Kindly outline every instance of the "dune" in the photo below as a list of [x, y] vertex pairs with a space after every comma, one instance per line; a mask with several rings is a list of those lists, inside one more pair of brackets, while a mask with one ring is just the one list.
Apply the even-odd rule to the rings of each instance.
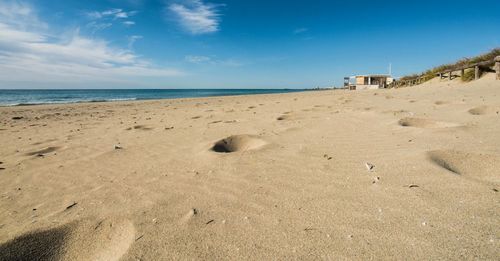
[[500, 82], [487, 73], [481, 79], [467, 83], [435, 79], [415, 87], [367, 91], [312, 91], [298, 93], [98, 103], [61, 104], [0, 108], [0, 186], [0, 260], [282, 260], [323, 259], [330, 260], [403, 259], [418, 260], [465, 259], [498, 260], [500, 230], [498, 200], [500, 185], [500, 117], [497, 112], [500, 101]]

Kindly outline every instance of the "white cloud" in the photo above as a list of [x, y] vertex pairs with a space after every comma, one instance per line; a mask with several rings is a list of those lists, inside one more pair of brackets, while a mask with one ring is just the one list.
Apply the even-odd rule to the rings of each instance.
[[[92, 39], [81, 36], [78, 29], [68, 34], [50, 35], [33, 23], [39, 20], [32, 8], [26, 8], [22, 3], [11, 9], [12, 4], [2, 1], [0, 5], [0, 82], [58, 82], [105, 81], [121, 81], [137, 77], [167, 77], [183, 75], [179, 70], [156, 67], [130, 50], [114, 47], [104, 40]], [[140, 38], [139, 36], [135, 36], [133, 42]]]
[[0, 0], [0, 17], [2, 18], [2, 22], [11, 26], [23, 27], [24, 29], [28, 29], [27, 27], [39, 29], [46, 29], [48, 25], [40, 21], [39, 21], [33, 8], [30, 4], [24, 2], [13, 0], [10, 1], [6, 0]]
[[172, 15], [173, 14], [182, 28], [188, 32], [195, 35], [202, 34], [213, 33], [219, 31], [220, 19], [220, 14], [218, 8], [220, 5], [205, 3], [200, 0], [189, 0], [182, 3], [173, 3], [168, 6], [168, 9]]

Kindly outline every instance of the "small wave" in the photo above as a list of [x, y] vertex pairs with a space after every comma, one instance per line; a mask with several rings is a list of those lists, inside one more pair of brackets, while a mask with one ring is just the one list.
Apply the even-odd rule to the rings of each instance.
[[38, 105], [59, 104], [63, 104], [84, 103], [105, 102], [130, 101], [139, 100], [137, 99], [139, 98], [112, 98], [108, 99], [92, 99], [64, 100], [42, 101], [30, 102], [8, 103], [0, 103], [0, 106], [4, 107], [23, 106], [34, 106]]
[[110, 99], [96, 99], [85, 101], [78, 101], [81, 102], [106, 102], [123, 101], [130, 101], [139, 100], [136, 98], [114, 98]]

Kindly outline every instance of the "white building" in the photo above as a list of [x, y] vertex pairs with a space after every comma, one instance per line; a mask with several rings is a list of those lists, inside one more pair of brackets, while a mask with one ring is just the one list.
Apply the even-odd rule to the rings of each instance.
[[375, 89], [386, 88], [389, 84], [393, 82], [394, 80], [391, 75], [355, 75], [357, 76], [344, 77], [344, 87], [348, 88], [351, 90], [358, 90]]

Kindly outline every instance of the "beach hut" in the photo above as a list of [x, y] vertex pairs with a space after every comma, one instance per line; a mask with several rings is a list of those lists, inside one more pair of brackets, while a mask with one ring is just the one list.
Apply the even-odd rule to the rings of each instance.
[[393, 82], [394, 80], [391, 75], [380, 75], [374, 74], [372, 75], [360, 75], [350, 76], [349, 87], [350, 90], [358, 90], [375, 89], [386, 88], [389, 84]]

